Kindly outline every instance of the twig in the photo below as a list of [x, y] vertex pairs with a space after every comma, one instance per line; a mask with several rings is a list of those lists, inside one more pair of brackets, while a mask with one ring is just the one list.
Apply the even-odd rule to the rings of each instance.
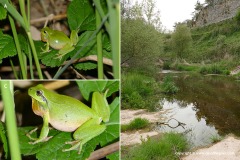
[[90, 156], [87, 160], [96, 160], [106, 157], [106, 156], [119, 150], [119, 142], [116, 142], [112, 144], [97, 150], [93, 152], [92, 152]]
[[68, 16], [65, 14], [59, 14], [61, 15], [57, 15], [49, 17], [49, 16], [36, 19], [31, 20], [30, 23], [33, 24], [40, 22], [45, 22], [47, 20], [58, 20], [66, 18]]
[[75, 73], [77, 77], [77, 78], [86, 79], [85, 77], [78, 72], [77, 73], [77, 69], [76, 71], [71, 65], [70, 67]]
[[[174, 118], [169, 119], [167, 122], [163, 122], [159, 123], [159, 122], [156, 124], [160, 124], [161, 126], [161, 124], [169, 126], [171, 128], [178, 128], [176, 127], [180, 126], [184, 129], [186, 128], [184, 127], [186, 124], [179, 121]], [[175, 126], [174, 127], [169, 125], [169, 121], [172, 120], [173, 119], [179, 123], [177, 124], [179, 125]]]
[[[97, 56], [98, 55], [91, 55], [84, 57], [74, 61], [72, 62], [75, 63], [87, 61], [98, 61]], [[103, 63], [107, 65], [112, 66], [112, 60], [107, 58], [104, 58], [103, 56]], [[70, 61], [66, 61], [62, 64], [65, 65]]]

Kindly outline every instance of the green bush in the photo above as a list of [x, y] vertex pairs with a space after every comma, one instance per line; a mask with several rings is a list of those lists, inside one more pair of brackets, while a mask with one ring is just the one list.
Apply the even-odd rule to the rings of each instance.
[[173, 34], [172, 35], [172, 45], [173, 49], [177, 54], [179, 59], [180, 58], [185, 58], [189, 51], [191, 46], [192, 46], [192, 39], [191, 35], [190, 28], [189, 29], [186, 25], [180, 24], [178, 25], [177, 25]]
[[122, 155], [122, 159], [125, 160], [171, 160], [175, 160], [179, 159], [177, 154], [175, 153], [178, 152], [182, 152], [187, 150], [188, 144], [186, 139], [183, 135], [175, 133], [167, 133], [162, 136], [162, 138], [156, 140], [156, 139], [151, 138], [144, 142], [140, 145], [134, 147], [127, 151], [127, 153]]
[[158, 85], [153, 78], [151, 78], [147, 76], [136, 73], [133, 72], [133, 73], [122, 74], [122, 108], [125, 109], [131, 108], [131, 109], [135, 108], [139, 109], [141, 108], [145, 108], [151, 111], [153, 111], [155, 107], [156, 101], [154, 100], [152, 100], [158, 90]]
[[148, 120], [144, 118], [134, 118], [136, 119], [132, 120], [129, 124], [121, 125], [121, 131], [125, 131], [132, 130], [142, 129], [148, 127], [150, 124]]
[[213, 65], [205, 66], [201, 67], [200, 71], [198, 71], [202, 74], [218, 74], [229, 75], [230, 73], [230, 71], [224, 68], [217, 64], [211, 64]]
[[168, 76], [167, 76], [163, 78], [163, 83], [161, 85], [162, 92], [166, 94], [173, 94], [179, 91], [179, 89], [175, 84], [172, 79], [172, 77]]
[[239, 25], [240, 23], [240, 9], [239, 9], [236, 14], [235, 17], [236, 20]]

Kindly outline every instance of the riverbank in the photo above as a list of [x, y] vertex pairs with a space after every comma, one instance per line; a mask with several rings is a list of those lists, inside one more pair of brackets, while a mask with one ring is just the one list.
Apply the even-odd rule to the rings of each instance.
[[180, 153], [178, 153], [183, 155], [186, 154], [190, 154], [190, 155], [183, 157], [182, 160], [203, 160], [207, 159], [216, 160], [224, 160], [228, 159], [235, 160], [239, 160], [240, 158], [240, 139], [231, 135], [229, 136], [228, 136], [221, 141], [208, 147], [203, 148], [190, 152]]
[[[130, 110], [126, 109], [128, 110], [121, 110], [121, 124], [128, 124], [128, 123], [136, 118], [143, 118], [147, 119], [150, 123], [154, 123], [161, 122], [166, 120], [167, 119], [163, 116], [166, 111], [152, 112], [146, 112], [148, 111], [144, 109], [134, 110]], [[161, 133], [156, 131], [146, 130], [135, 130], [137, 131], [126, 132], [122, 132], [121, 135], [121, 143], [123, 146], [127, 146], [136, 144], [140, 144], [142, 141], [143, 140], [147, 140], [148, 137], [156, 136]]]

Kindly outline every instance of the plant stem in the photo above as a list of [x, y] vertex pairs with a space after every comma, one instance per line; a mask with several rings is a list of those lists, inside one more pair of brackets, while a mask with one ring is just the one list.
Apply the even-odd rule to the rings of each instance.
[[[96, 8], [98, 11], [98, 12], [103, 20], [104, 16], [105, 18], [105, 14], [101, 6], [101, 4], [99, 0], [93, 0], [94, 4], [95, 4]], [[108, 33], [110, 33], [110, 27], [108, 22], [106, 21], [104, 24]]]
[[110, 16], [109, 15], [110, 29], [110, 36], [112, 48], [113, 70], [114, 78], [117, 79], [119, 79], [120, 75], [120, 9], [119, 0], [107, 0], [109, 12]]
[[1, 89], [2, 97], [4, 104], [4, 110], [6, 114], [6, 119], [7, 131], [9, 141], [11, 157], [12, 160], [20, 160], [21, 158], [20, 154], [20, 150], [18, 136], [16, 124], [15, 111], [14, 111], [13, 86], [12, 81], [3, 80], [0, 82], [1, 84]]
[[[43, 77], [39, 62], [35, 46], [30, 32], [30, 20], [29, 22], [30, 17], [27, 18], [25, 10], [25, 4], [24, 0], [20, 0], [19, 3], [22, 16], [26, 26], [25, 30], [28, 36], [28, 37], [32, 51], [35, 62], [35, 63], [39, 77], [39, 79], [43, 79]], [[29, 13], [30, 12], [29, 9], [30, 4], [29, 3], [30, 3], [29, 0], [27, 1], [28, 3], [28, 11]], [[28, 16], [30, 16], [30, 14], [28, 13]]]
[[[97, 54], [98, 62], [97, 60], [98, 68], [98, 79], [103, 79], [104, 75], [103, 77], [103, 55], [102, 51], [103, 53], [102, 48], [102, 35], [101, 30], [99, 33], [98, 31], [97, 38]], [[97, 10], [95, 10], [96, 14], [96, 29], [101, 23], [101, 18]]]
[[27, 71], [25, 67], [27, 65], [24, 65], [23, 55], [22, 54], [20, 45], [16, 29], [15, 24], [13, 19], [10, 15], [8, 16], [9, 20], [13, 35], [17, 51], [18, 55], [18, 57], [20, 64], [21, 71], [23, 79], [27, 79]]
[[10, 58], [10, 63], [15, 77], [17, 79], [19, 79], [15, 68], [11, 59]]
[[39, 79], [43, 79], [43, 77], [41, 69], [38, 58], [35, 46], [30, 32], [27, 32], [28, 37], [32, 51], [33, 52], [33, 56], [35, 61], [35, 63], [39, 77]]

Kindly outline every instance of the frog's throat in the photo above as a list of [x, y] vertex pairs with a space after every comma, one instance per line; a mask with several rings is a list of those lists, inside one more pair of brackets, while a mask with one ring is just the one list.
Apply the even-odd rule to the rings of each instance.
[[35, 114], [39, 116], [42, 116], [48, 111], [44, 110], [44, 109], [42, 105], [36, 100], [33, 98], [32, 99], [32, 109]]

